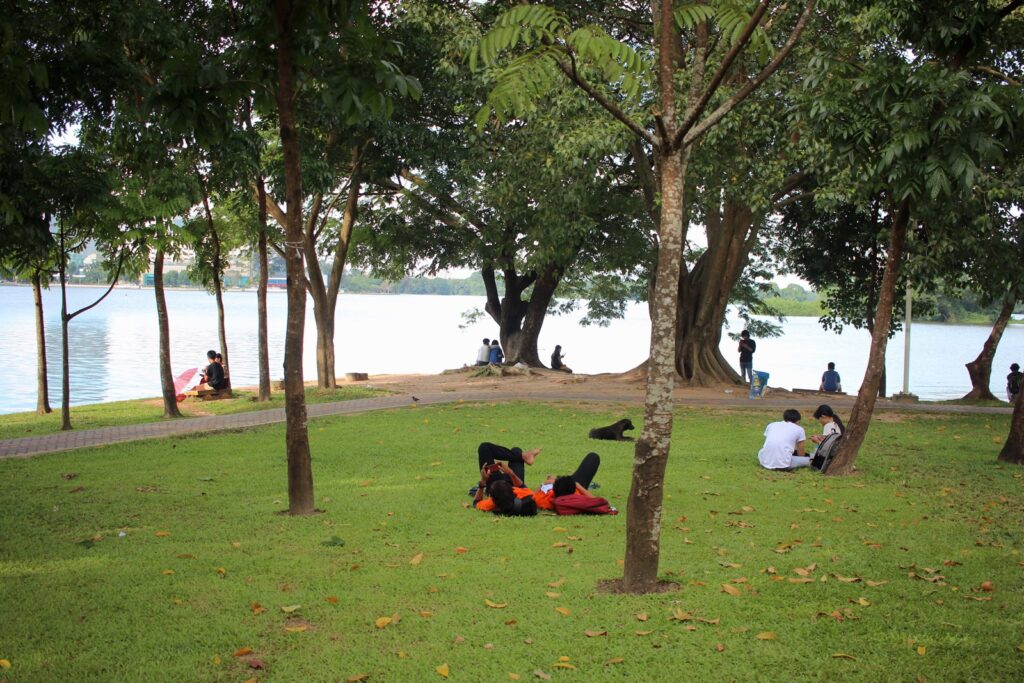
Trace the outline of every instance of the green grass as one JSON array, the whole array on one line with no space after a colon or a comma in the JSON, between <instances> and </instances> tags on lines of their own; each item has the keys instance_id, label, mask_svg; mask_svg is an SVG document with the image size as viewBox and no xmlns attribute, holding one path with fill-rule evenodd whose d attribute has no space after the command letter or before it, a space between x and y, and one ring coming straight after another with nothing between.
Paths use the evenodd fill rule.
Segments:
<instances>
[{"instance_id":1,"label":"green grass","mask_svg":"<svg viewBox=\"0 0 1024 683\"><path fill-rule=\"evenodd\" d=\"M811 472L770 473L755 464L764 424L778 416L761 411L680 409L666 480L660 573L681 589L656 595L628 596L600 592L598 583L621 576L626 516L502 518L468 509L467 489L476 479L475 448L481 440L545 448L526 480L571 470L588 449L601 453L600 493L625 510L633 455L631 444L588 441L587 428L627 415L638 423L638 410L569 402L564 404L472 404L410 408L313 420L310 429L318 515L296 519L279 513L287 504L283 427L138 443L0 462L0 485L6 493L0 515L0 659L10 660L9 681L328 681L369 674L369 681L440 681L436 668L447 663L451 681L537 680L538 669L560 681L1021 680L1024 676L1021 529L1024 470L995 462L1009 416L887 416L873 424L852 478L826 478ZM375 620L397 614L401 621L378 629ZM254 656L265 668L249 668Z\"/></svg>"},{"instance_id":2,"label":"green grass","mask_svg":"<svg viewBox=\"0 0 1024 683\"><path fill-rule=\"evenodd\" d=\"M71 406L71 420L74 429L89 429L154 422L163 420L163 406L160 398ZM257 393L253 391L234 391L234 398L201 402L189 397L178 406L184 416L224 415L250 411L284 408L284 391L274 391L270 402L256 402ZM7 439L41 435L60 431L61 423L59 403L51 414L39 416L34 412L26 412L0 415L0 439ZM335 389L323 389L316 387L306 387L307 404L368 398L388 394L388 391L356 386L343 386Z\"/></svg>"}]
</instances>

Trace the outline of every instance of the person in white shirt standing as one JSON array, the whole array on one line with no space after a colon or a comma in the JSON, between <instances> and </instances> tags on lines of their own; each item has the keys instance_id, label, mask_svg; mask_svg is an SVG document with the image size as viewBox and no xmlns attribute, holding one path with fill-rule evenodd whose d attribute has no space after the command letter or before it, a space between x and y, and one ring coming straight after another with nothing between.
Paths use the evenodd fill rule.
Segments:
<instances>
[{"instance_id":1,"label":"person in white shirt standing","mask_svg":"<svg viewBox=\"0 0 1024 683\"><path fill-rule=\"evenodd\" d=\"M482 346L478 350L475 366L484 366L488 364L490 349L490 340L484 337Z\"/></svg>"},{"instance_id":2,"label":"person in white shirt standing","mask_svg":"<svg viewBox=\"0 0 1024 683\"><path fill-rule=\"evenodd\" d=\"M759 463L767 469L776 470L790 470L810 465L811 458L806 455L804 444L807 438L804 430L799 424L801 417L800 413L794 409L787 409L783 415L783 421L770 423L765 430L765 442L758 454Z\"/></svg>"}]
</instances>

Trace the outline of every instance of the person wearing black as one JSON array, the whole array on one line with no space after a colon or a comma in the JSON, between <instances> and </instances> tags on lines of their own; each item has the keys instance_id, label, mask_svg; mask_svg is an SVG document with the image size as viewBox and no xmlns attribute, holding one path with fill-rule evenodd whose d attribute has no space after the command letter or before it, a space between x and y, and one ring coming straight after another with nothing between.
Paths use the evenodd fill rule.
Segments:
<instances>
[{"instance_id":1,"label":"person wearing black","mask_svg":"<svg viewBox=\"0 0 1024 683\"><path fill-rule=\"evenodd\" d=\"M1017 395L1020 391L1024 374L1020 371L1020 367L1018 363L1013 363L1009 366L1011 371L1007 376L1007 400L1012 404L1015 402Z\"/></svg>"},{"instance_id":2,"label":"person wearing black","mask_svg":"<svg viewBox=\"0 0 1024 683\"><path fill-rule=\"evenodd\" d=\"M224 381L225 377L223 367L217 360L217 351L211 350L207 352L207 357L210 362L203 372L202 384L205 384L209 389L220 390L224 385Z\"/></svg>"},{"instance_id":3,"label":"person wearing black","mask_svg":"<svg viewBox=\"0 0 1024 683\"><path fill-rule=\"evenodd\" d=\"M741 371L741 377L744 382L749 383L753 381L752 362L752 356L756 349L756 342L750 338L749 331L743 330L740 335L740 339L738 349L740 355L739 359L739 363Z\"/></svg>"}]
</instances>

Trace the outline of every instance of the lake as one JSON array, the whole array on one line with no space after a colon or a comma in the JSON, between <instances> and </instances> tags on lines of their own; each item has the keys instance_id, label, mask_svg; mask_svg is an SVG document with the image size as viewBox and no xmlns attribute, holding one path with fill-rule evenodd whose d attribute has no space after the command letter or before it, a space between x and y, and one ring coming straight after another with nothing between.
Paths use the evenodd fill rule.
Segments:
<instances>
[{"instance_id":1,"label":"lake","mask_svg":"<svg viewBox=\"0 0 1024 683\"><path fill-rule=\"evenodd\" d=\"M487 317L463 329L462 312L484 306L482 297L459 296L342 294L339 298L336 337L337 372L432 374L473 362L480 339L497 335L497 327ZM103 303L74 319L70 324L71 384L72 405L160 395L157 320L153 290L117 287ZM787 388L816 388L828 361L835 362L848 392L856 392L865 370L870 339L866 332L848 329L840 335L823 331L815 318L789 318L783 325L784 337L759 340L754 369L770 372L770 385ZM540 358L547 360L556 344L562 344L566 364L584 374L627 371L645 360L649 343L649 320L645 303L629 306L626 316L607 327L579 326L580 313L546 318L540 340ZM926 400L961 397L970 387L964 364L976 356L989 331L988 326L915 323L912 330L910 390ZM0 376L0 414L35 409L35 345L32 294L30 287L0 285L0 354L9 370ZM206 350L218 347L215 300L206 292L190 290L168 290L173 372L204 365ZM232 383L238 387L257 383L257 305L255 292L231 291L224 294ZM57 287L43 293L52 407L60 407L60 293ZM286 297L282 291L268 294L271 379L281 379L286 317ZM1003 398L1008 364L1024 360L1024 328L1018 324L1006 330L994 363L992 391ZM901 390L903 369L903 332L889 342L887 366L890 392ZM310 299L307 312L304 372L307 380L316 380L315 330ZM101 288L77 287L68 289L70 311L87 305L103 292ZM726 337L721 344L725 358L736 362L736 343ZM730 330L737 331L739 322L732 319Z\"/></svg>"}]
</instances>

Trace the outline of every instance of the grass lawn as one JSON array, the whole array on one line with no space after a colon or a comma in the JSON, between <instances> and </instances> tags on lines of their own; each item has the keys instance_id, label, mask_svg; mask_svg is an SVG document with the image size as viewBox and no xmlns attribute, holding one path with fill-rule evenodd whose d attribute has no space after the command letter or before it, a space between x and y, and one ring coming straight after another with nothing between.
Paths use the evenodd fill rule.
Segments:
<instances>
[{"instance_id":1,"label":"grass lawn","mask_svg":"<svg viewBox=\"0 0 1024 683\"><path fill-rule=\"evenodd\" d=\"M770 473L755 464L764 424L779 417L764 411L680 409L668 468L660 572L680 590L642 597L603 593L597 584L621 576L626 516L502 518L468 509L467 489L477 480L475 449L480 440L545 449L526 479L536 483L548 472L569 472L590 448L602 454L599 493L625 509L632 458L631 444L587 441L587 429L627 415L639 424L639 410L584 403L522 404L418 406L310 422L317 502L324 513L299 519L278 514L287 504L283 427L147 442L0 462L0 483L6 493L0 515L0 658L11 664L0 676L12 681L532 681L927 680L1024 680L1024 557L1020 555L1024 470L995 462L1010 416L888 415L873 424L852 478L825 478L812 472Z\"/></svg>"},{"instance_id":2,"label":"grass lawn","mask_svg":"<svg viewBox=\"0 0 1024 683\"><path fill-rule=\"evenodd\" d=\"M89 429L161 421L163 417L162 399L156 398L75 406L71 407L71 420L74 429ZM256 402L256 391L234 391L234 398L202 402L190 397L178 405L184 417L192 417L210 415L222 415L284 407L284 391L273 391L270 402ZM40 435L60 431L61 421L59 402L51 414L41 416L33 412L28 412L0 415L0 440ZM390 393L386 391L358 386L343 386L335 389L324 389L316 387L307 387L306 392L307 403L319 403L367 398Z\"/></svg>"}]
</instances>

